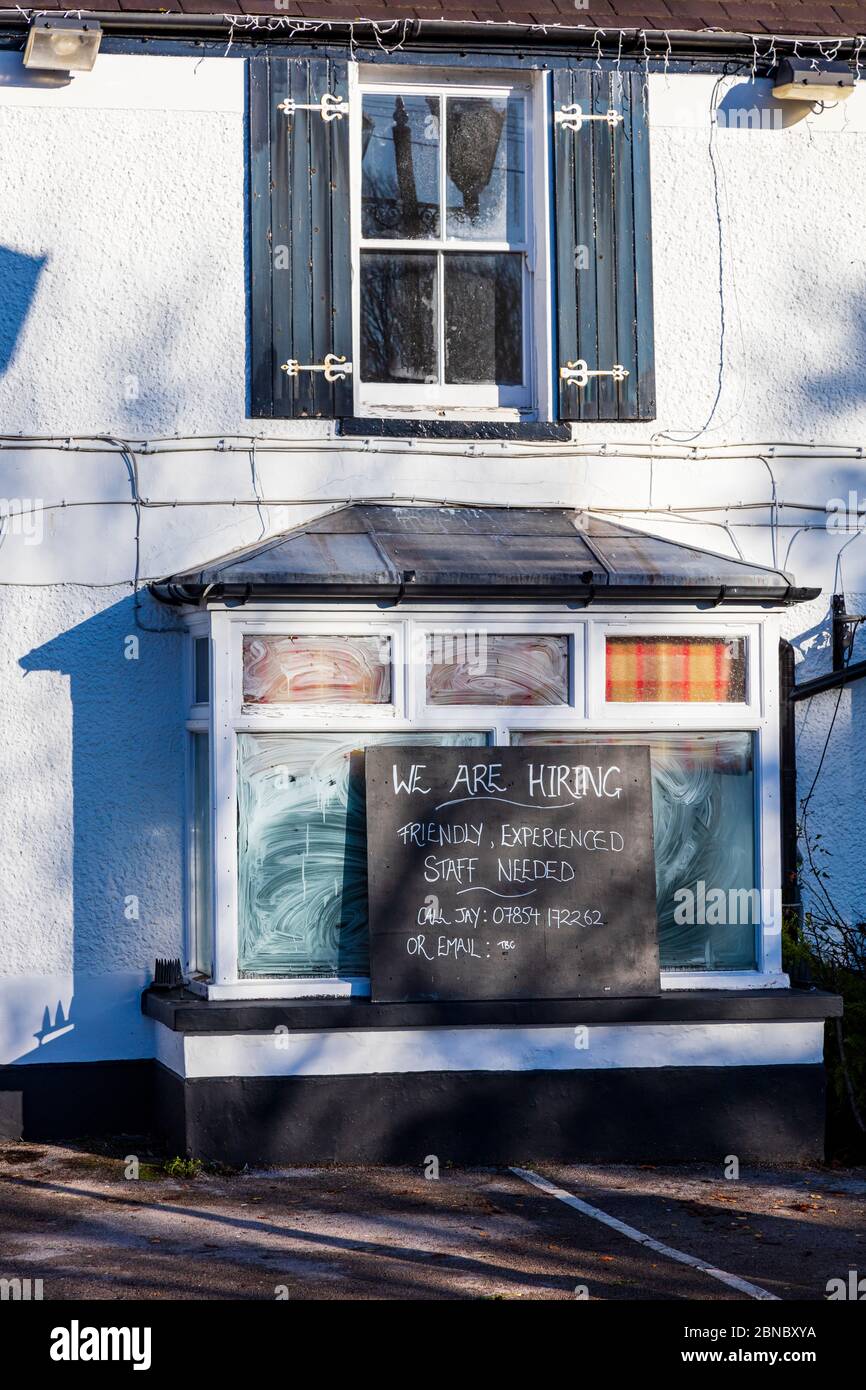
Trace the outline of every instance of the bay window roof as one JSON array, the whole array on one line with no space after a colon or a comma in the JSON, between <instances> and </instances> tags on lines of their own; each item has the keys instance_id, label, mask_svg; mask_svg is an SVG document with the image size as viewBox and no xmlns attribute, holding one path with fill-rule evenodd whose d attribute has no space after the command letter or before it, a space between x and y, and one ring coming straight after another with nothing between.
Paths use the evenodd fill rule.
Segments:
<instances>
[{"instance_id":1,"label":"bay window roof","mask_svg":"<svg viewBox=\"0 0 866 1390\"><path fill-rule=\"evenodd\" d=\"M364 598L391 601L467 597L488 599L519 598L581 602L668 599L715 604L750 603L785 605L817 597L821 590L797 588L790 574L628 528L592 513L562 508L534 508L349 504L276 536L150 586L157 598L176 605L211 600L261 598Z\"/></svg>"}]
</instances>

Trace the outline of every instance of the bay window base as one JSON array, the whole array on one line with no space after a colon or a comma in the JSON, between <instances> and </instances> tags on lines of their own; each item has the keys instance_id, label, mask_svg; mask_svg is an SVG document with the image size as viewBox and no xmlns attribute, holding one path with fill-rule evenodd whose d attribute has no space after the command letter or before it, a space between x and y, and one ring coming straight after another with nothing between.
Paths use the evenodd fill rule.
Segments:
<instances>
[{"instance_id":1,"label":"bay window base","mask_svg":"<svg viewBox=\"0 0 866 1390\"><path fill-rule=\"evenodd\" d=\"M209 1160L250 1166L376 1163L422 1164L433 1154L443 1163L493 1165L544 1161L611 1162L748 1161L814 1161L823 1158L825 1121L824 1020L840 1013L841 1000L817 991L686 991L639 999L376 1005L366 1000L208 1001L184 991L144 995L144 1009L157 1023L156 1115L171 1151Z\"/></svg>"},{"instance_id":2,"label":"bay window base","mask_svg":"<svg viewBox=\"0 0 866 1390\"><path fill-rule=\"evenodd\" d=\"M823 1065L609 1069L585 1071L375 1073L370 1075L184 1078L157 1064L157 1108L171 1152L234 1165L401 1164L422 1167L431 1154L443 1164L493 1165L550 1161L599 1163L708 1161L722 1165L731 1154L746 1162L815 1162L824 1157L825 1087Z\"/></svg>"}]
</instances>

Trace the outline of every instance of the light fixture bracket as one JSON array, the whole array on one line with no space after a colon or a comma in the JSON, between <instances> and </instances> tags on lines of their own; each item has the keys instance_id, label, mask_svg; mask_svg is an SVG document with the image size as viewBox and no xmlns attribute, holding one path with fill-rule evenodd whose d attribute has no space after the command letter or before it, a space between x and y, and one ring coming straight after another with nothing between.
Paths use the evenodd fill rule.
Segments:
<instances>
[{"instance_id":1,"label":"light fixture bracket","mask_svg":"<svg viewBox=\"0 0 866 1390\"><path fill-rule=\"evenodd\" d=\"M850 96L856 84L854 69L846 62L833 62L825 60L813 65L810 60L787 58L780 62L773 76L773 96L778 99L810 103L841 101Z\"/></svg>"},{"instance_id":2,"label":"light fixture bracket","mask_svg":"<svg viewBox=\"0 0 866 1390\"><path fill-rule=\"evenodd\" d=\"M39 15L31 21L23 56L24 67L35 70L65 72L90 71L94 66L101 42L102 30L100 23L96 19L73 18L62 15Z\"/></svg>"}]
</instances>

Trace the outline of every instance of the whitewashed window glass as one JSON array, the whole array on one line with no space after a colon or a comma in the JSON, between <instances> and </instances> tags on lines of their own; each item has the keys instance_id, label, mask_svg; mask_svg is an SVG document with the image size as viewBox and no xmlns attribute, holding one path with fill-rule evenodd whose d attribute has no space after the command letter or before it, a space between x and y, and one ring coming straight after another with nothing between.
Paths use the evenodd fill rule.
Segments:
<instances>
[{"instance_id":1,"label":"whitewashed window glass","mask_svg":"<svg viewBox=\"0 0 866 1390\"><path fill-rule=\"evenodd\" d=\"M460 705L516 706L567 705L569 696L569 641L566 635L491 633L482 630L456 629L429 634L427 640L426 690L428 704L445 706Z\"/></svg>"},{"instance_id":2,"label":"whitewashed window glass","mask_svg":"<svg viewBox=\"0 0 866 1390\"><path fill-rule=\"evenodd\" d=\"M359 376L367 403L527 406L532 398L528 367L530 231L529 92L520 88L479 88L425 84L362 90L360 116Z\"/></svg>"},{"instance_id":3,"label":"whitewashed window glass","mask_svg":"<svg viewBox=\"0 0 866 1390\"><path fill-rule=\"evenodd\" d=\"M412 732L396 733L243 733L238 736L239 926L238 963L240 977L362 977L369 974L367 904L364 748L372 744L483 746L488 740L484 733Z\"/></svg>"},{"instance_id":4,"label":"whitewashed window glass","mask_svg":"<svg viewBox=\"0 0 866 1390\"><path fill-rule=\"evenodd\" d=\"M354 636L245 635L243 639L243 681L244 703L249 705L294 704L388 704L391 700L391 673L392 659L390 638L382 635Z\"/></svg>"},{"instance_id":5,"label":"whitewashed window glass","mask_svg":"<svg viewBox=\"0 0 866 1390\"><path fill-rule=\"evenodd\" d=\"M763 908L757 884L753 735L749 732L689 733L654 733L555 732L512 731L512 744L577 744L582 742L648 744L651 756L655 858L661 968L668 970L746 970L755 968L757 939Z\"/></svg>"}]
</instances>

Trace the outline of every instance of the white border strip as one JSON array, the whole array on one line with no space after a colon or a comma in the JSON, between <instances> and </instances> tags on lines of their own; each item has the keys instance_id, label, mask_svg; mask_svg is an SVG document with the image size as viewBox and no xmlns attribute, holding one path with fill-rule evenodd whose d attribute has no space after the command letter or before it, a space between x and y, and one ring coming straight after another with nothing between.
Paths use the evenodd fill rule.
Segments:
<instances>
[{"instance_id":1,"label":"white border strip","mask_svg":"<svg viewBox=\"0 0 866 1390\"><path fill-rule=\"evenodd\" d=\"M566 1191L557 1187L546 1179L528 1170L513 1167L509 1170L519 1178L576 1210L583 1215L598 1221L626 1237L663 1256L701 1271L754 1299L769 1301L781 1301L776 1295L737 1276L729 1274L695 1257L659 1242Z\"/></svg>"},{"instance_id":2,"label":"white border strip","mask_svg":"<svg viewBox=\"0 0 866 1390\"><path fill-rule=\"evenodd\" d=\"M823 1023L814 1021L776 1022L767 1021L660 1025L443 1027L389 1029L294 1031L282 1026L269 1033L178 1034L166 1041L167 1027L157 1024L158 1057L179 1075L193 1078L357 1075L462 1071L466 1072L591 1071L624 1068L817 1065L823 1060Z\"/></svg>"}]
</instances>

